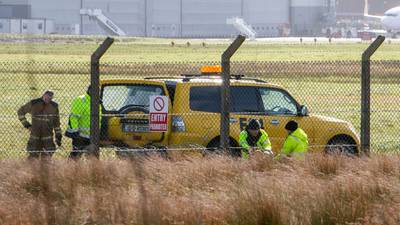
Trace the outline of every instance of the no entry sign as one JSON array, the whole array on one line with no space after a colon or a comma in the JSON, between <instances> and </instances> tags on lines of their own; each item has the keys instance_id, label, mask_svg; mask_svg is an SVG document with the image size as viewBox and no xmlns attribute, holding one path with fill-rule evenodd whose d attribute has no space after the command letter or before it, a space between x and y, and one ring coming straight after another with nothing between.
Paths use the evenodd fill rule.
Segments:
<instances>
[{"instance_id":1,"label":"no entry sign","mask_svg":"<svg viewBox=\"0 0 400 225\"><path fill-rule=\"evenodd\" d=\"M151 96L150 99L150 122L149 124L151 133L152 132L166 132L168 129L168 97L166 96Z\"/></svg>"}]
</instances>

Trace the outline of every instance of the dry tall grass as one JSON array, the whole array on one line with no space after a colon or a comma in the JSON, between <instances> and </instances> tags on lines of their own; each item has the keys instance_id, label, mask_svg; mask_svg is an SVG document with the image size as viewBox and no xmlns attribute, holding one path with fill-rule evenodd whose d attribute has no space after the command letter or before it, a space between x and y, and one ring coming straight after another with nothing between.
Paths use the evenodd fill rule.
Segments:
<instances>
[{"instance_id":1,"label":"dry tall grass","mask_svg":"<svg viewBox=\"0 0 400 225\"><path fill-rule=\"evenodd\" d=\"M120 161L91 161L71 162L58 160L47 163L22 161L2 161L0 165L0 224L184 224L333 224L400 224L400 157L384 156L376 156L371 158L353 159L337 156L327 156L315 155L303 162L276 162L267 158L260 158L249 160L234 159L223 156L214 156L206 158L186 158L167 160L156 158L144 160Z\"/></svg>"}]
</instances>

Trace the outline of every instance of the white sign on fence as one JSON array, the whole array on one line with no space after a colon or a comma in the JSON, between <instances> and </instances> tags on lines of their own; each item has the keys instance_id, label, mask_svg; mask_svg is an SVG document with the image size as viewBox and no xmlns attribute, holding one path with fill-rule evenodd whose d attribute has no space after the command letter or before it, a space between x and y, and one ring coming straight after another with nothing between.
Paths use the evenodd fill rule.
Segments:
<instances>
[{"instance_id":1,"label":"white sign on fence","mask_svg":"<svg viewBox=\"0 0 400 225\"><path fill-rule=\"evenodd\" d=\"M152 132L166 132L168 129L168 97L166 96L150 96L150 119L149 124L151 133Z\"/></svg>"}]
</instances>

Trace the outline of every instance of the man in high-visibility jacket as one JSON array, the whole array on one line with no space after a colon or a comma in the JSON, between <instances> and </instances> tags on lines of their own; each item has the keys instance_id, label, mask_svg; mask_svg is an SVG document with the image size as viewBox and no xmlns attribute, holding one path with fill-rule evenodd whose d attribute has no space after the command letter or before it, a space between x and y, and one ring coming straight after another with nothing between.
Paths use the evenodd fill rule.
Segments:
<instances>
[{"instance_id":1,"label":"man in high-visibility jacket","mask_svg":"<svg viewBox=\"0 0 400 225\"><path fill-rule=\"evenodd\" d=\"M304 159L306 152L307 152L309 143L308 142L308 137L306 133L300 128L298 127L298 123L294 121L290 121L286 124L285 129L288 131L288 135L285 141L283 148L280 153L276 158L279 160L283 157L288 157L298 159Z\"/></svg>"},{"instance_id":2,"label":"man in high-visibility jacket","mask_svg":"<svg viewBox=\"0 0 400 225\"><path fill-rule=\"evenodd\" d=\"M87 151L90 144L90 135L91 113L91 98L90 96L91 86L89 86L86 94L77 97L73 100L71 108L71 112L69 118L69 124L68 128L66 132L66 136L72 138L72 144L73 148L69 156L70 159L76 159L80 158L85 151ZM101 117L101 107L100 109L100 119Z\"/></svg>"},{"instance_id":3,"label":"man in high-visibility jacket","mask_svg":"<svg viewBox=\"0 0 400 225\"><path fill-rule=\"evenodd\" d=\"M251 119L245 130L241 131L239 139L240 145L242 149L241 153L243 158L249 158L254 152L255 151L260 151L267 154L273 154L272 151L272 147L267 132L263 129L261 129L261 125L259 121L255 119Z\"/></svg>"}]
</instances>

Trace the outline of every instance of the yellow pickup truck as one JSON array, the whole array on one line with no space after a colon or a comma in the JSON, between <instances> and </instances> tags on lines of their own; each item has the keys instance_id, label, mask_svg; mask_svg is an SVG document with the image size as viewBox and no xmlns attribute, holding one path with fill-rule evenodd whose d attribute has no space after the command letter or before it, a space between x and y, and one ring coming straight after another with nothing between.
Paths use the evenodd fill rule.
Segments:
<instances>
[{"instance_id":1,"label":"yellow pickup truck","mask_svg":"<svg viewBox=\"0 0 400 225\"><path fill-rule=\"evenodd\" d=\"M219 147L220 115L221 96L220 91L222 80L220 74L201 74L197 75L185 75L174 77L156 77L140 79L110 79L101 81L101 99L103 108L102 131L102 143L129 148L133 148L149 146L175 146L193 144L202 145L212 150ZM348 122L333 118L309 114L307 107L298 103L292 95L282 87L259 79L249 78L242 76L232 76L231 83L230 134L232 147L238 147L239 134L245 127L248 121L252 118L260 120L264 128L269 134L274 152L279 152L287 135L285 128L286 123L291 120L297 121L299 125L309 135L310 151L339 151L351 154L359 153L360 140L352 124ZM168 96L168 130L164 132L150 132L149 125L149 100L151 96L161 96Z\"/></svg>"}]
</instances>

